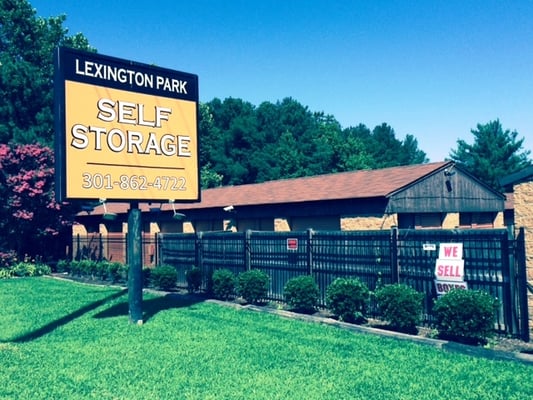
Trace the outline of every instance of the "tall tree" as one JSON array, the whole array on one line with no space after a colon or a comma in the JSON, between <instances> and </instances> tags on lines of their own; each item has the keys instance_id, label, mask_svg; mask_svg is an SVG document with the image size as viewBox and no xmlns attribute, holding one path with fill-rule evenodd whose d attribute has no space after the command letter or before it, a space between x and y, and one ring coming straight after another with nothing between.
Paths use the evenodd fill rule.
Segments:
<instances>
[{"instance_id":1,"label":"tall tree","mask_svg":"<svg viewBox=\"0 0 533 400\"><path fill-rule=\"evenodd\" d=\"M0 250L15 250L19 257L27 255L46 258L56 256L54 250L61 241L55 240L62 235L70 235L74 209L67 205L60 205L55 201L54 192L54 155L50 148L35 144L11 146L4 144L0 144L0 194L3 201L0 207Z\"/></svg>"},{"instance_id":2,"label":"tall tree","mask_svg":"<svg viewBox=\"0 0 533 400\"><path fill-rule=\"evenodd\" d=\"M51 145L53 141L53 49L59 45L94 51L89 45L87 39L81 34L67 36L68 30L62 26L66 16L51 17L46 19L36 16L36 12L27 0L0 0L0 116L0 143L39 143Z\"/></svg>"},{"instance_id":3,"label":"tall tree","mask_svg":"<svg viewBox=\"0 0 533 400\"><path fill-rule=\"evenodd\" d=\"M471 145L461 139L457 141L457 149L451 151L450 158L466 169L479 179L490 185L497 190L501 190L499 179L504 176L511 174L531 165L531 160L529 159L530 151L524 150L523 147L524 138L518 140L518 134L516 131L504 130L499 120L495 120L485 124L477 124L477 129L470 130L474 137L474 141Z\"/></svg>"}]
</instances>

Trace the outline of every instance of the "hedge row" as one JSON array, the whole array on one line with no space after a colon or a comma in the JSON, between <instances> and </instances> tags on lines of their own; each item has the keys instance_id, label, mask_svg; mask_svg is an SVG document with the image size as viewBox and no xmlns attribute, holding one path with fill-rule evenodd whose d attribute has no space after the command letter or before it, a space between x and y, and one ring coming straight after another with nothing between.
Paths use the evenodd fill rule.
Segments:
<instances>
[{"instance_id":1,"label":"hedge row","mask_svg":"<svg viewBox=\"0 0 533 400\"><path fill-rule=\"evenodd\" d=\"M392 329L412 333L416 332L421 319L423 294L404 284L381 285L372 293L363 282L356 278L337 278L328 287L326 293L326 307L339 320L351 323L363 323L367 321L367 307L371 300L376 304L381 319L387 322ZM468 343L485 343L494 330L494 319L497 300L484 291L472 290L453 290L435 300L433 311L435 325L440 337ZM207 279L208 293L217 299L228 300L240 295L247 303L257 304L263 302L267 297L269 285L269 276L264 272L256 269L236 274L227 269L218 269ZM83 260L79 261L59 261L55 270L77 276L81 276L118 283L127 281L128 266L118 262ZM289 280L284 288L284 299L289 308L294 311L304 313L312 313L317 310L319 299L319 287L311 276L299 276ZM143 267L143 283L145 287L149 286L164 290L174 290L177 285L177 270L174 266L163 265L155 268ZM0 267L0 279L16 276L33 276L49 274L52 270L46 265L27 260ZM193 266L185 273L190 293L199 291L204 278L200 269Z\"/></svg>"}]
</instances>

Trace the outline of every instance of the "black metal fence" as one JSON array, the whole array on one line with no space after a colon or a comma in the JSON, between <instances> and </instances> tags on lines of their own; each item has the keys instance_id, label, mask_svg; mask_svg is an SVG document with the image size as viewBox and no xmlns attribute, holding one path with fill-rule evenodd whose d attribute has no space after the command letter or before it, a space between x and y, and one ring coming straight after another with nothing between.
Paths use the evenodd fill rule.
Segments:
<instances>
[{"instance_id":1,"label":"black metal fence","mask_svg":"<svg viewBox=\"0 0 533 400\"><path fill-rule=\"evenodd\" d=\"M251 231L234 233L228 232L205 232L197 234L164 233L145 239L144 250L153 249L150 259L153 265L169 264L177 268L179 285L186 286L185 272L195 265L201 269L205 277L210 276L215 269L227 268L236 274L251 269L260 269L270 276L268 299L275 301L283 301L283 288L291 278L301 275L312 275L320 288L320 305L325 306L327 288L336 277L356 277L367 284L370 290L374 290L379 279L383 284L404 283L425 294L424 303L425 322L430 322L433 303L437 296L435 284L435 267L440 243L462 243L463 251L465 281L470 289L482 289L490 293L501 302L496 312L496 330L528 339L527 310L523 234L515 239L506 229L476 230L401 230L395 229L374 231L325 231L277 232ZM209 283L205 278L204 289Z\"/></svg>"}]
</instances>

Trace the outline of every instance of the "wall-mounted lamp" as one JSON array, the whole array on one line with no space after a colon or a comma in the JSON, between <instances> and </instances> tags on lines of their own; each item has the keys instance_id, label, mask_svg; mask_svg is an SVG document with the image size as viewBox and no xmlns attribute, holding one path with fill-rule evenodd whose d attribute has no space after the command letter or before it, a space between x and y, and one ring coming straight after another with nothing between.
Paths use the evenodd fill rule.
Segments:
<instances>
[{"instance_id":1,"label":"wall-mounted lamp","mask_svg":"<svg viewBox=\"0 0 533 400\"><path fill-rule=\"evenodd\" d=\"M148 203L149 209L149 211L152 213L159 213L161 210L161 203L159 206L155 206L150 202Z\"/></svg>"},{"instance_id":2,"label":"wall-mounted lamp","mask_svg":"<svg viewBox=\"0 0 533 400\"><path fill-rule=\"evenodd\" d=\"M445 182L446 188L448 192L452 192L453 189L452 186L450 179L449 178L445 180Z\"/></svg>"},{"instance_id":3,"label":"wall-mounted lamp","mask_svg":"<svg viewBox=\"0 0 533 400\"><path fill-rule=\"evenodd\" d=\"M173 214L173 219L179 220L183 220L186 217L185 214L180 213L176 211L174 203L174 200L169 200L169 202L172 206Z\"/></svg>"},{"instance_id":4,"label":"wall-mounted lamp","mask_svg":"<svg viewBox=\"0 0 533 400\"><path fill-rule=\"evenodd\" d=\"M112 212L108 212L106 205L106 199L100 199L100 205L101 203L104 209L103 219L108 220L114 220L117 218L117 214Z\"/></svg>"},{"instance_id":5,"label":"wall-mounted lamp","mask_svg":"<svg viewBox=\"0 0 533 400\"><path fill-rule=\"evenodd\" d=\"M89 215L94 211L94 205L93 205L89 203L84 203L80 205L81 211L87 212L88 216Z\"/></svg>"},{"instance_id":6,"label":"wall-mounted lamp","mask_svg":"<svg viewBox=\"0 0 533 400\"><path fill-rule=\"evenodd\" d=\"M455 175L456 172L454 171L453 170L455 166L455 164L454 164L450 167L445 169L444 171L444 175L447 177L449 177Z\"/></svg>"}]
</instances>

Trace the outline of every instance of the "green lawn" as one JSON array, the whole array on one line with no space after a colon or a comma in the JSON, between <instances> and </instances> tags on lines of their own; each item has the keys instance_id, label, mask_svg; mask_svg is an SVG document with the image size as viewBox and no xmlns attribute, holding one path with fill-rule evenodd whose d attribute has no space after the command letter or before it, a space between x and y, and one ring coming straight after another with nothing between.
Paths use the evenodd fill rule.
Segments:
<instances>
[{"instance_id":1,"label":"green lawn","mask_svg":"<svg viewBox=\"0 0 533 400\"><path fill-rule=\"evenodd\" d=\"M0 305L2 312L0 335L0 399L233 399L418 399L528 399L533 397L533 367L510 361L496 361L449 353L430 347L369 335L353 333L333 327L280 318L273 315L224 307L211 303L184 303L174 298L145 295L144 307L146 323L142 326L128 324L126 293L115 288L104 288L45 278L0 280Z\"/></svg>"}]
</instances>

